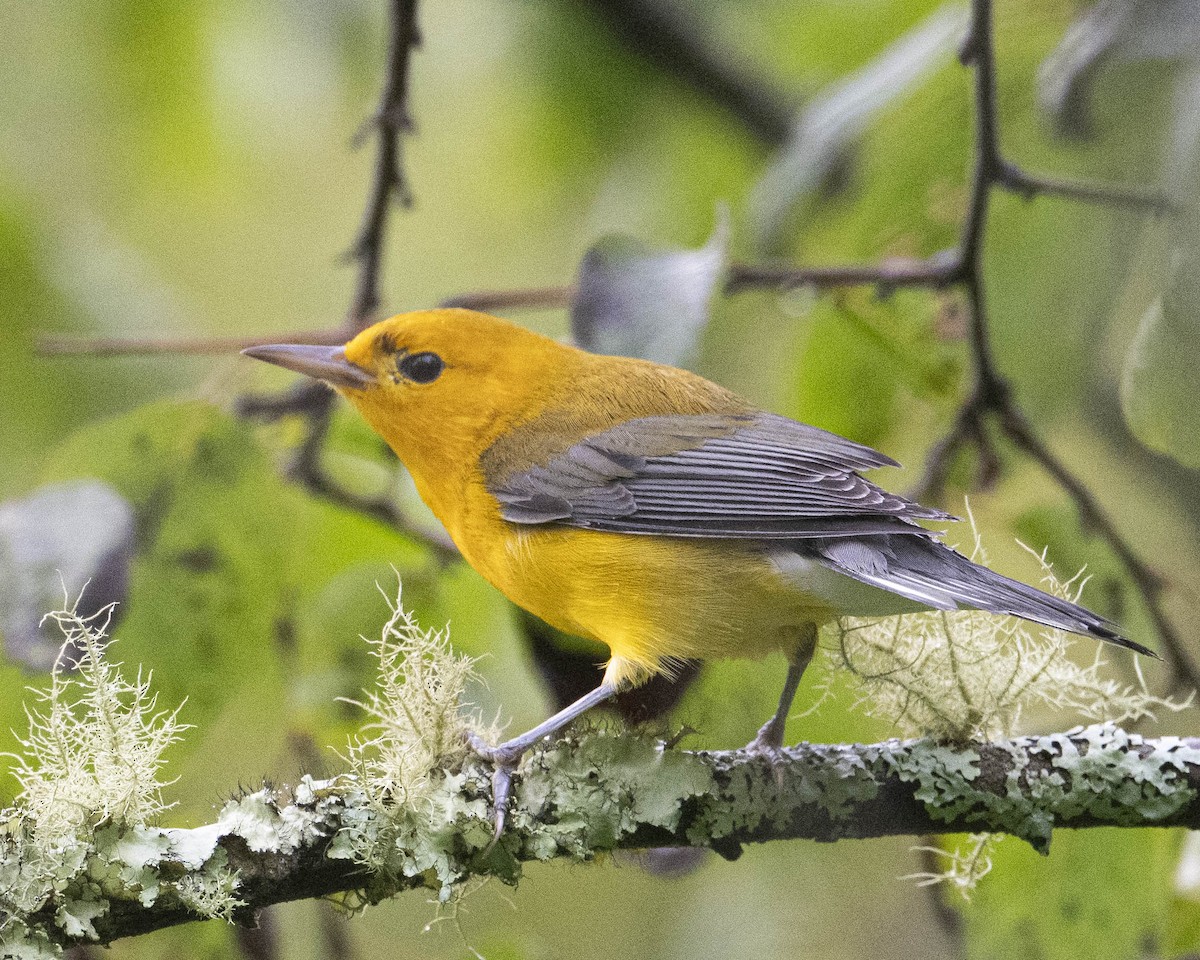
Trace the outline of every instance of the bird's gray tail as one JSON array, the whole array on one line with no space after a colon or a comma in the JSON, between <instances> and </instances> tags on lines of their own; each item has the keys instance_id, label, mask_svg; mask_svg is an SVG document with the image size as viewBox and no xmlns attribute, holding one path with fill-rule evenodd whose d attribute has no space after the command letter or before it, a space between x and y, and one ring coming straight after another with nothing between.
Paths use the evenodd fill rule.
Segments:
<instances>
[{"instance_id":1,"label":"bird's gray tail","mask_svg":"<svg viewBox=\"0 0 1200 960\"><path fill-rule=\"evenodd\" d=\"M1073 633L1089 635L1158 659L1154 652L1122 635L1115 624L1079 605L1001 575L975 563L945 545L922 535L894 535L869 537L828 539L804 544L822 564L866 584L884 589L933 608L947 610L970 608L1001 614L1007 614Z\"/></svg>"}]
</instances>

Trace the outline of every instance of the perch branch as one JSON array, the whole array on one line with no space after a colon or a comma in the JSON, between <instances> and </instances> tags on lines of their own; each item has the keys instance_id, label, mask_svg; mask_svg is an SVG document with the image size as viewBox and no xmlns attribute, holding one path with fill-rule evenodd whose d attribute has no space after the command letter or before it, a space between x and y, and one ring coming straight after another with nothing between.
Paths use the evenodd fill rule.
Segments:
<instances>
[{"instance_id":1,"label":"perch branch","mask_svg":"<svg viewBox=\"0 0 1200 960\"><path fill-rule=\"evenodd\" d=\"M490 849L489 769L472 760L460 773L434 774L440 792L414 819L397 807L390 816L408 827L389 833L389 815L367 802L365 793L351 777L319 782L306 778L293 790L262 790L228 802L215 825L185 830L140 827L92 841L73 878L61 878L42 906L19 921L59 943L110 941L201 918L171 892L185 887L184 877L236 873L234 921L250 922L256 909L290 900L352 893L363 904L421 886L447 891L472 876L493 875L514 883L524 862L557 859L590 860L603 851L664 846L708 847L732 859L744 844L793 839L823 841L965 832L1001 832L1021 837L1045 852L1055 828L1200 826L1200 739L1148 738L1108 725L992 743L940 744L928 740L890 741L869 745L798 745L771 759L744 752L684 752L629 735L593 730L538 749L526 758L500 846ZM69 936L61 922L81 899L91 905L91 921ZM120 860L156 849L150 877ZM373 849L395 868L372 870L360 859ZM94 877L136 879L127 889L111 880L98 892ZM4 857L14 856L13 840L5 839Z\"/></svg>"}]
</instances>

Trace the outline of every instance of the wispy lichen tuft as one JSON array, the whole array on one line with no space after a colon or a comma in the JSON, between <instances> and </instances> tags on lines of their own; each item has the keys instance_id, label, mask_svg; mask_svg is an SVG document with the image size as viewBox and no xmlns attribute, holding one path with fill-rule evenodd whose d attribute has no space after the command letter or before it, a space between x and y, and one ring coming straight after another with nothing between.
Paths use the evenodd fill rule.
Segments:
<instances>
[{"instance_id":1,"label":"wispy lichen tuft","mask_svg":"<svg viewBox=\"0 0 1200 960\"><path fill-rule=\"evenodd\" d=\"M356 702L372 718L362 734L351 741L345 755L373 818L341 833L330 855L353 857L372 871L378 889L364 891L363 903L387 895L390 879L428 874L437 879L442 899L450 898L465 872L446 844L446 838L466 828L468 837L482 848L490 839L485 800L463 801L461 788L468 774L455 772L472 756L466 744L469 718L462 711L463 694L473 674L473 659L452 652L447 630L423 630L396 598L379 640L371 642L379 664L377 683L364 702Z\"/></svg>"},{"instance_id":2,"label":"wispy lichen tuft","mask_svg":"<svg viewBox=\"0 0 1200 960\"><path fill-rule=\"evenodd\" d=\"M461 705L467 683L473 675L473 659L455 654L449 644L448 630L423 630L412 615L404 610L398 597L394 604L389 600L391 615L378 639L370 641L379 664L377 685L364 702L355 701L371 718L364 731L351 742L345 757L370 794L387 802L413 802L427 795L430 775L436 770L456 765L468 754L465 737L468 727Z\"/></svg>"},{"instance_id":3,"label":"wispy lichen tuft","mask_svg":"<svg viewBox=\"0 0 1200 960\"><path fill-rule=\"evenodd\" d=\"M112 607L84 619L77 612L77 603L48 616L63 632L64 640L46 689L30 689L37 704L26 708L30 728L12 769L21 787L13 807L0 813L0 953L6 956L53 956L64 942L98 939L94 922L108 913L112 899L133 899L152 904L163 888L149 867L168 845L147 843L145 824L168 808L162 797L164 752L186 728L178 719L178 710L160 710L150 688L150 675L141 672L131 681L106 656L110 644L106 636Z\"/></svg>"},{"instance_id":4,"label":"wispy lichen tuft","mask_svg":"<svg viewBox=\"0 0 1200 960\"><path fill-rule=\"evenodd\" d=\"M858 682L862 694L857 704L870 715L890 719L905 735L926 735L945 740L994 739L1018 733L1023 715L1036 708L1090 723L1130 721L1153 715L1159 709L1177 710L1186 704L1152 695L1139 674L1136 683L1123 682L1108 675L1104 644L1086 640L1095 648L1084 663L1071 657L1078 638L1062 630L1044 627L1013 617L967 610L920 613L881 620L845 619L826 653L836 668L849 672ZM1057 596L1077 602L1085 581L1081 574L1065 582L1056 577L1044 554L1036 554L1041 567L1043 588ZM987 563L978 537L972 559Z\"/></svg>"},{"instance_id":5,"label":"wispy lichen tuft","mask_svg":"<svg viewBox=\"0 0 1200 960\"><path fill-rule=\"evenodd\" d=\"M979 882L992 870L993 864L991 853L998 835L986 833L975 833L967 836L964 842L951 849L933 846L915 848L916 852L928 854L935 862L939 861L945 865L942 870L932 869L907 875L901 879L914 880L919 887L945 883L958 890L967 901Z\"/></svg>"},{"instance_id":6,"label":"wispy lichen tuft","mask_svg":"<svg viewBox=\"0 0 1200 960\"><path fill-rule=\"evenodd\" d=\"M1013 617L966 610L953 612L935 611L882 620L848 619L841 622L826 655L832 667L849 673L858 683L860 695L856 705L869 714L890 720L904 735L928 736L946 741L991 740L1019 734L1023 718L1033 710L1088 723L1116 723L1150 717L1159 709L1177 711L1188 704L1150 693L1139 670L1133 683L1117 680L1108 673L1104 644ZM946 869L914 875L921 883L948 882L966 896L990 869L993 836L980 834L951 851L938 848ZM1086 581L1081 573L1066 582L1056 576L1045 554L1032 551L1041 566L1043 590L1077 603ZM976 531L972 559L987 564L987 558ZM1076 641L1093 646L1085 659L1075 657Z\"/></svg>"},{"instance_id":7,"label":"wispy lichen tuft","mask_svg":"<svg viewBox=\"0 0 1200 960\"><path fill-rule=\"evenodd\" d=\"M48 615L62 630L65 638L47 689L30 689L38 705L25 708L31 726L13 771L22 786L16 804L40 843L64 841L105 821L137 826L157 816L170 806L163 802L161 773L165 751L187 727L178 720L178 710L158 710L156 696L150 693L151 674L139 672L131 681L105 655L110 645L106 637L112 606L86 619L79 616L74 607Z\"/></svg>"}]
</instances>

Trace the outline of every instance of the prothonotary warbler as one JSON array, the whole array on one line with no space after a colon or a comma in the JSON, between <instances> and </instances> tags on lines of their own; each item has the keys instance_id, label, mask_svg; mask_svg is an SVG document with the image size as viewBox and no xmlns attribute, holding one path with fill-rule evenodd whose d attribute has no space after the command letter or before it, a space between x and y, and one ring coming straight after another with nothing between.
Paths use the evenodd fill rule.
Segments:
<instances>
[{"instance_id":1,"label":"prothonotary warbler","mask_svg":"<svg viewBox=\"0 0 1200 960\"><path fill-rule=\"evenodd\" d=\"M876 487L858 471L896 463L887 456L834 434L761 410L726 389L687 371L640 360L590 354L482 313L457 308L404 313L373 325L342 347L279 345L249 348L248 355L325 381L352 404L404 462L421 494L469 563L511 600L564 631L605 643L612 653L597 688L528 732L482 752L497 764L496 802L499 831L512 770L528 748L590 708L682 660L787 653L791 664L777 711L750 745L760 750L779 749L796 686L815 649L818 626L843 615L870 616L934 609L977 608L1092 636L1150 655L1102 616L972 563L916 521L948 521L947 515Z\"/></svg>"}]
</instances>

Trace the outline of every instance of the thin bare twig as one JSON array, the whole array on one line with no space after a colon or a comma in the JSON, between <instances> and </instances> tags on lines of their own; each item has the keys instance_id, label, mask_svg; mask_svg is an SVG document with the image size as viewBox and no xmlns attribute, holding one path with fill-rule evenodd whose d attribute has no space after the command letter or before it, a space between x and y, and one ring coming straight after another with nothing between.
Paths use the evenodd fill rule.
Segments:
<instances>
[{"instance_id":1,"label":"thin bare twig","mask_svg":"<svg viewBox=\"0 0 1200 960\"><path fill-rule=\"evenodd\" d=\"M575 296L575 288L571 286L552 286L546 287L471 292L453 296L442 301L439 306L446 308L462 308L486 312L510 309L564 309L570 306Z\"/></svg>"},{"instance_id":2,"label":"thin bare twig","mask_svg":"<svg viewBox=\"0 0 1200 960\"><path fill-rule=\"evenodd\" d=\"M373 181L361 226L350 255L359 265L358 281L347 317L347 327L353 333L369 325L379 304L379 275L391 202L396 199L405 207L412 205L412 193L403 169L402 137L413 129L408 107L408 83L411 51L421 42L416 20L417 0L390 0L389 33L384 83L380 103L374 115L355 140L362 142L369 128L374 128L377 138L377 150Z\"/></svg>"},{"instance_id":3,"label":"thin bare twig","mask_svg":"<svg viewBox=\"0 0 1200 960\"><path fill-rule=\"evenodd\" d=\"M729 268L725 292L732 295L752 289L772 288L782 290L804 287L819 289L852 286L876 286L882 296L899 287L922 287L940 289L955 281L960 273L957 251L945 251L923 259L892 259L873 264L855 264L818 267L770 266L734 264Z\"/></svg>"},{"instance_id":4,"label":"thin bare twig","mask_svg":"<svg viewBox=\"0 0 1200 960\"><path fill-rule=\"evenodd\" d=\"M380 273L390 212L394 201L408 207L413 200L403 166L402 138L413 129L407 101L411 54L420 41L416 18L417 0L390 0L385 74L379 106L355 139L360 143L372 131L377 142L373 177L359 230L349 255L358 265L355 287L341 330L318 334L323 342L342 343L372 322L380 301ZM442 560L457 556L457 551L444 535L412 524L388 497L363 496L340 486L323 467L322 454L330 425L335 394L319 383L304 383L276 395L241 398L237 409L244 415L271 420L291 415L304 417L307 431L288 468L288 474L310 491L341 506L360 512L428 544Z\"/></svg>"},{"instance_id":5,"label":"thin bare twig","mask_svg":"<svg viewBox=\"0 0 1200 960\"><path fill-rule=\"evenodd\" d=\"M1173 209L1164 196L1153 191L1071 182L1030 174L1004 159L999 139L995 78L995 50L992 32L992 0L972 0L972 21L961 59L973 67L976 128L971 191L958 254L959 273L953 280L966 290L971 317L969 336L974 384L945 436L930 450L916 496L938 499L942 494L951 463L961 450L973 445L980 455L979 483L985 485L996 477L1000 463L986 424L994 420L1002 435L1042 467L1071 498L1085 526L1105 540L1121 562L1142 599L1158 633L1163 654L1178 686L1200 687L1200 670L1187 654L1180 636L1167 615L1162 601L1163 582L1134 549L1100 505L1093 492L1058 459L1034 431L1015 398L1010 382L1000 373L994 357L984 291L982 252L990 198L994 189L1011 190L1030 197L1046 192L1070 199L1165 213Z\"/></svg>"},{"instance_id":6,"label":"thin bare twig","mask_svg":"<svg viewBox=\"0 0 1200 960\"><path fill-rule=\"evenodd\" d=\"M1040 195L1057 196L1069 200L1159 214L1178 213L1178 207L1162 190L1067 179L1032 174L1007 161L1001 160L997 186L1031 200Z\"/></svg>"},{"instance_id":7,"label":"thin bare twig","mask_svg":"<svg viewBox=\"0 0 1200 960\"><path fill-rule=\"evenodd\" d=\"M1182 638L1166 613L1162 600L1166 581L1144 561L1123 536L1087 486L1056 457L1034 431L1027 418L1014 405L1001 411L1000 425L1006 437L1047 471L1074 502L1085 527L1103 538L1117 556L1141 596L1162 642L1162 652L1174 679L1174 685L1178 690L1200 687L1197 681L1200 671L1186 651Z\"/></svg>"}]
</instances>

